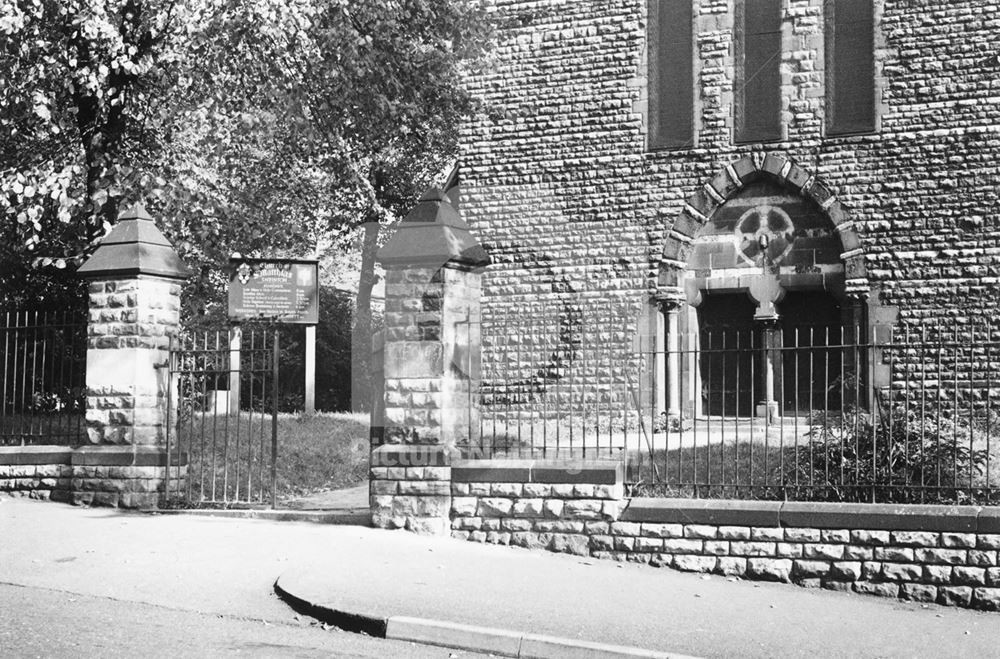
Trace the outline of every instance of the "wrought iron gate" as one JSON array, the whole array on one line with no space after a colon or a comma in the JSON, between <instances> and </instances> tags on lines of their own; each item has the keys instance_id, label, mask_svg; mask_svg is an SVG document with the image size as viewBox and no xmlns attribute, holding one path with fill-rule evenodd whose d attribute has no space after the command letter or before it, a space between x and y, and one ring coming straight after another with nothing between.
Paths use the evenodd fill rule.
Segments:
<instances>
[{"instance_id":1,"label":"wrought iron gate","mask_svg":"<svg viewBox=\"0 0 1000 659\"><path fill-rule=\"evenodd\" d=\"M275 506L278 456L277 427L280 332L275 326L192 332L176 339L171 347L168 452L187 457L186 482L180 493L187 505L208 507Z\"/></svg>"}]
</instances>

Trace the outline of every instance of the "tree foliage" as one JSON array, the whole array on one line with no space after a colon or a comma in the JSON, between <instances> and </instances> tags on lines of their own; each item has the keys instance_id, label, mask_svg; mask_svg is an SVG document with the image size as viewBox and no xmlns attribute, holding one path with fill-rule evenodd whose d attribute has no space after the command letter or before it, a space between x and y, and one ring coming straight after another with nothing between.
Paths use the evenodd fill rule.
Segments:
<instances>
[{"instance_id":1,"label":"tree foliage","mask_svg":"<svg viewBox=\"0 0 1000 659\"><path fill-rule=\"evenodd\" d=\"M47 271L72 269L88 245L115 220L118 199L128 192L141 194L140 178L146 163L155 158L162 139L162 117L154 100L167 85L174 66L171 9L166 3L152 10L134 1L101 3L84 0L32 0L5 3L0 11L0 91L0 213L3 221L5 297L52 296L69 279Z\"/></svg>"},{"instance_id":2,"label":"tree foliage","mask_svg":"<svg viewBox=\"0 0 1000 659\"><path fill-rule=\"evenodd\" d=\"M122 206L142 199L197 276L189 284L188 309L197 315L217 309L225 279L219 268L233 251L254 255L303 254L319 248L340 247L359 236L358 228L370 221L382 227L401 215L456 155L457 128L471 101L460 85L463 71L480 57L490 39L486 8L470 0L16 0L0 7L0 235L5 249L0 277L3 302L51 299L67 291L68 275L110 227ZM369 286L376 231L370 232L365 276Z\"/></svg>"}]
</instances>

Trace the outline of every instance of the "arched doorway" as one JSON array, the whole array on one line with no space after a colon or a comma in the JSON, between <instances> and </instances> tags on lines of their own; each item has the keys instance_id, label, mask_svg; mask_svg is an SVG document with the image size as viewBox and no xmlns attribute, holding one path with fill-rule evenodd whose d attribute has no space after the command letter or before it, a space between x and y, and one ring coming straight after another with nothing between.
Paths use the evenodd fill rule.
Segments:
<instances>
[{"instance_id":1,"label":"arched doorway","mask_svg":"<svg viewBox=\"0 0 1000 659\"><path fill-rule=\"evenodd\" d=\"M665 373L671 415L749 416L808 415L815 410L840 411L845 399L845 383L850 379L856 389L860 387L851 347L865 336L867 277L859 240L847 213L824 185L784 157L762 156L744 159L726 168L691 199L668 233L658 288L668 330L662 341L667 353L681 355Z\"/></svg>"}]
</instances>

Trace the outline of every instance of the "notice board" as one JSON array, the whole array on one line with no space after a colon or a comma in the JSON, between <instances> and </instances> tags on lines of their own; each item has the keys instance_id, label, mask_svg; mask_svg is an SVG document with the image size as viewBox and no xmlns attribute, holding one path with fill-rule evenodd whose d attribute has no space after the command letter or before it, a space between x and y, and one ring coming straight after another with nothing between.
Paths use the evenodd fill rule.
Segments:
<instances>
[{"instance_id":1,"label":"notice board","mask_svg":"<svg viewBox=\"0 0 1000 659\"><path fill-rule=\"evenodd\" d=\"M282 259L258 259L240 258L230 260L231 270L228 303L230 320L236 322L254 319L266 319L284 323L307 324L318 324L318 262L314 260Z\"/></svg>"}]
</instances>

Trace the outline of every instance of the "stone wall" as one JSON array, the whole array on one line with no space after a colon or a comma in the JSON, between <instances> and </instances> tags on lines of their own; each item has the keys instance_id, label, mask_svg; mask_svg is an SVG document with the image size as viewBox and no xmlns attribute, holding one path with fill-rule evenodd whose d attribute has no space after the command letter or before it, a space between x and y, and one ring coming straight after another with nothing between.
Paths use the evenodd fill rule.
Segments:
<instances>
[{"instance_id":1,"label":"stone wall","mask_svg":"<svg viewBox=\"0 0 1000 659\"><path fill-rule=\"evenodd\" d=\"M997 565L998 534L953 533L859 529L826 529L793 527L631 522L614 522L591 528L600 532L590 537L589 551L595 557L638 562L685 571L704 572L750 579L791 582L804 586L873 594L917 601L1000 610L1000 569Z\"/></svg>"},{"instance_id":2,"label":"stone wall","mask_svg":"<svg viewBox=\"0 0 1000 659\"><path fill-rule=\"evenodd\" d=\"M499 470L475 461L457 462L452 472L451 493L452 536L462 539L586 555L590 553L590 535L605 532L610 521L620 517L623 496L619 463L574 463L507 459ZM489 482L488 479L506 475L504 482Z\"/></svg>"},{"instance_id":3,"label":"stone wall","mask_svg":"<svg viewBox=\"0 0 1000 659\"><path fill-rule=\"evenodd\" d=\"M157 450L139 450L129 453L103 447L64 447L32 446L30 447L0 447L0 494L71 503L77 505L94 505L133 508L155 508L167 503L172 493L181 492L185 486L186 468L182 465L179 470L176 465L166 468L166 454Z\"/></svg>"},{"instance_id":4,"label":"stone wall","mask_svg":"<svg viewBox=\"0 0 1000 659\"><path fill-rule=\"evenodd\" d=\"M27 460L19 455L17 458L11 456L10 449L0 451L0 493L14 496L45 500L51 499L54 493L70 490L73 469L70 463L70 449L62 448L46 451L35 451L35 459Z\"/></svg>"},{"instance_id":5,"label":"stone wall","mask_svg":"<svg viewBox=\"0 0 1000 659\"><path fill-rule=\"evenodd\" d=\"M451 501L450 481L451 473L449 453L441 447L426 445L411 446L387 444L373 449L371 456L370 485L370 507L373 525L379 528L394 529L406 529L414 532L439 535L446 532Z\"/></svg>"},{"instance_id":6,"label":"stone wall","mask_svg":"<svg viewBox=\"0 0 1000 659\"><path fill-rule=\"evenodd\" d=\"M552 551L753 580L778 581L812 587L1000 611L1000 508L707 500L623 499L620 465L611 461L487 461L456 461L451 468L451 535L457 539Z\"/></svg>"},{"instance_id":7,"label":"stone wall","mask_svg":"<svg viewBox=\"0 0 1000 659\"><path fill-rule=\"evenodd\" d=\"M1000 62L992 50L1000 31L992 17L997 2L876 0L876 132L836 138L825 134L824 21L822 0L791 0L783 5L782 104L783 140L764 144L736 144L733 139L735 0L695 0L696 135L688 148L652 151L646 146L646 0L502 0L496 4L498 45L489 64L469 80L482 108L462 129L462 213L494 260L483 281L484 370L517 349L519 371L505 371L512 380L559 362L564 384L571 376L581 392L603 382L626 363L634 335L643 333L667 236L683 218L684 204L741 157L769 154L798 163L835 196L853 219L858 244L847 250L863 267L875 303L898 309L897 329L942 325L962 329L996 310L1000 277L1000 213L995 190L1000 181L1000 105L997 101ZM600 366L585 338L623 327L616 355ZM560 362L560 344L576 341L580 347Z\"/></svg>"}]
</instances>

